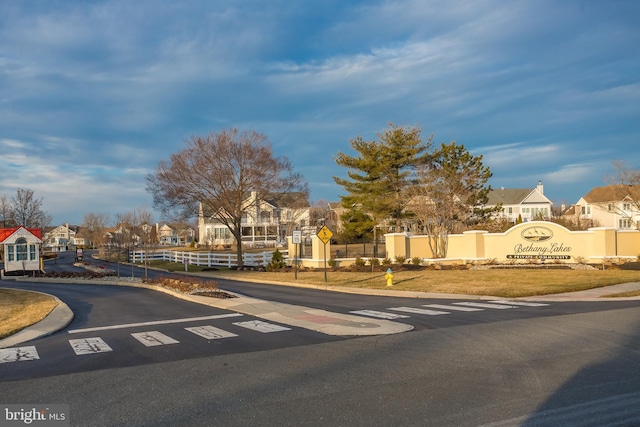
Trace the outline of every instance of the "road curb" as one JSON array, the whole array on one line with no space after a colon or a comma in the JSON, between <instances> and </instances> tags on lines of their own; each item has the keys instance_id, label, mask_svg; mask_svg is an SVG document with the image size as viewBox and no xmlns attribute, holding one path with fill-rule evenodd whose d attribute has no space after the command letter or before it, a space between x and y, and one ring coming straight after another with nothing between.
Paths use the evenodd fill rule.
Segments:
<instances>
[{"instance_id":1,"label":"road curb","mask_svg":"<svg viewBox=\"0 0 640 427\"><path fill-rule=\"evenodd\" d=\"M16 333L4 339L0 340L0 348L5 348L14 346L22 343L53 334L69 325L74 318L74 314L67 304L62 301L57 297L43 292L28 290L23 290L25 291L38 293L52 297L57 303L56 307L42 320L33 325L27 327ZM14 288L6 288L8 289L17 290Z\"/></svg>"}]
</instances>

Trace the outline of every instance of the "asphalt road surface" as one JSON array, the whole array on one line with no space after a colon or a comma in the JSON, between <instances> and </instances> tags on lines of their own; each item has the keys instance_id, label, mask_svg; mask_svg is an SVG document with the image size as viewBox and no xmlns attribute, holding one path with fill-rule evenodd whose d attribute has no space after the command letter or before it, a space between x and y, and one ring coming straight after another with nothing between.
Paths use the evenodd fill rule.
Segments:
<instances>
[{"instance_id":1,"label":"asphalt road surface","mask_svg":"<svg viewBox=\"0 0 640 427\"><path fill-rule=\"evenodd\" d=\"M640 424L640 344L639 335L640 311L637 307L599 312L474 324L385 336L335 340L313 344L231 354L223 354L125 367L106 367L98 370L30 379L0 382L0 393L3 403L65 403L70 405L71 426L284 426L288 425L341 426L632 426ZM15 363L4 363L0 369L14 369ZM34 362L15 362L28 365Z\"/></svg>"}]
</instances>

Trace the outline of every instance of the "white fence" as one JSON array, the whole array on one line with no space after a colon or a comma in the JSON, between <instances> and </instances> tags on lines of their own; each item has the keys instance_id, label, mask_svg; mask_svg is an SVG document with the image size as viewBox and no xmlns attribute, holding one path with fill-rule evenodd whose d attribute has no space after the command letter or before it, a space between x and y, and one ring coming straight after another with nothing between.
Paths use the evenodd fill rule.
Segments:
<instances>
[{"instance_id":1,"label":"white fence","mask_svg":"<svg viewBox=\"0 0 640 427\"><path fill-rule=\"evenodd\" d=\"M192 251L155 250L153 251L133 251L131 260L135 263L143 263L145 259L148 261L158 260L209 267L213 266L234 267L238 265L237 260L237 254L233 253L202 252ZM244 266L248 266L259 267L264 266L271 261L273 252L267 251L257 253L243 253ZM287 251L281 251L284 257L287 258Z\"/></svg>"}]
</instances>

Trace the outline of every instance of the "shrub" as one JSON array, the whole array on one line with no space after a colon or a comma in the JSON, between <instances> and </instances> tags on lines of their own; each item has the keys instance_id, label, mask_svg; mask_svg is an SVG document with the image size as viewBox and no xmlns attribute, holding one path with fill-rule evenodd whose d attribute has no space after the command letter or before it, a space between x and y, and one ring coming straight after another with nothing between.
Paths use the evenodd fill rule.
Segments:
<instances>
[{"instance_id":1,"label":"shrub","mask_svg":"<svg viewBox=\"0 0 640 427\"><path fill-rule=\"evenodd\" d=\"M407 258L404 256L397 256L395 257L396 263L400 264L404 264L405 263Z\"/></svg>"},{"instance_id":2,"label":"shrub","mask_svg":"<svg viewBox=\"0 0 640 427\"><path fill-rule=\"evenodd\" d=\"M418 257L414 257L412 258L411 259L411 263L416 266L417 266L421 265L422 261L422 259Z\"/></svg>"},{"instance_id":3,"label":"shrub","mask_svg":"<svg viewBox=\"0 0 640 427\"><path fill-rule=\"evenodd\" d=\"M391 266L393 263L391 259L387 257L385 257L381 262L383 266Z\"/></svg>"},{"instance_id":4,"label":"shrub","mask_svg":"<svg viewBox=\"0 0 640 427\"><path fill-rule=\"evenodd\" d=\"M360 256L356 256L355 261L356 262L354 262L357 267L362 267L366 265L366 260L362 259Z\"/></svg>"},{"instance_id":5,"label":"shrub","mask_svg":"<svg viewBox=\"0 0 640 427\"><path fill-rule=\"evenodd\" d=\"M368 260L370 266L374 267L375 266L379 266L380 264L380 260L377 258L373 257Z\"/></svg>"},{"instance_id":6,"label":"shrub","mask_svg":"<svg viewBox=\"0 0 640 427\"><path fill-rule=\"evenodd\" d=\"M335 268L337 264L337 262L335 258L331 258L328 260L328 264L331 268Z\"/></svg>"},{"instance_id":7,"label":"shrub","mask_svg":"<svg viewBox=\"0 0 640 427\"><path fill-rule=\"evenodd\" d=\"M277 250L273 252L271 261L266 265L266 270L269 271L275 271L283 269L285 265L284 259L282 254L279 250L275 249Z\"/></svg>"}]
</instances>

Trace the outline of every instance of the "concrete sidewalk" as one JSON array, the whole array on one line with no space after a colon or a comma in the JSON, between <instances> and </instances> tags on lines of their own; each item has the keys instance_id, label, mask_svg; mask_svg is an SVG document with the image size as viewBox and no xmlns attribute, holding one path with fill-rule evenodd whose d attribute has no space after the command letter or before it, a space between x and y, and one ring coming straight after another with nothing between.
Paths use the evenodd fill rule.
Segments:
<instances>
[{"instance_id":1,"label":"concrete sidewalk","mask_svg":"<svg viewBox=\"0 0 640 427\"><path fill-rule=\"evenodd\" d=\"M142 287L171 294L177 297L194 302L240 313L283 324L307 329L330 335L341 336L355 336L380 335L400 333L412 330L413 326L399 322L331 312L307 307L262 300L243 296L224 299L178 293L165 288L130 282L100 282L104 285ZM73 313L65 303L59 300L58 305L44 320L0 341L0 348L9 347L54 333L66 327L73 320ZM640 290L640 282L625 283L577 292L516 298L510 300L545 301L556 301L560 302L573 301L597 301L640 300L640 297L622 298L603 298L609 295L625 292ZM286 283L279 283L283 285L304 287L356 294L430 299L475 299L508 300L510 299L487 296L465 295L399 291L383 289L379 290L331 287ZM86 284L96 284L96 281L61 279L38 279L38 281Z\"/></svg>"},{"instance_id":2,"label":"concrete sidewalk","mask_svg":"<svg viewBox=\"0 0 640 427\"><path fill-rule=\"evenodd\" d=\"M632 282L628 283L600 287L587 290L574 292L553 294L518 298L522 300L539 301L554 301L558 302L577 301L608 301L631 300L636 300L640 301L640 296L632 297L609 297L609 296L628 292L632 292L640 290L640 282Z\"/></svg>"}]
</instances>

